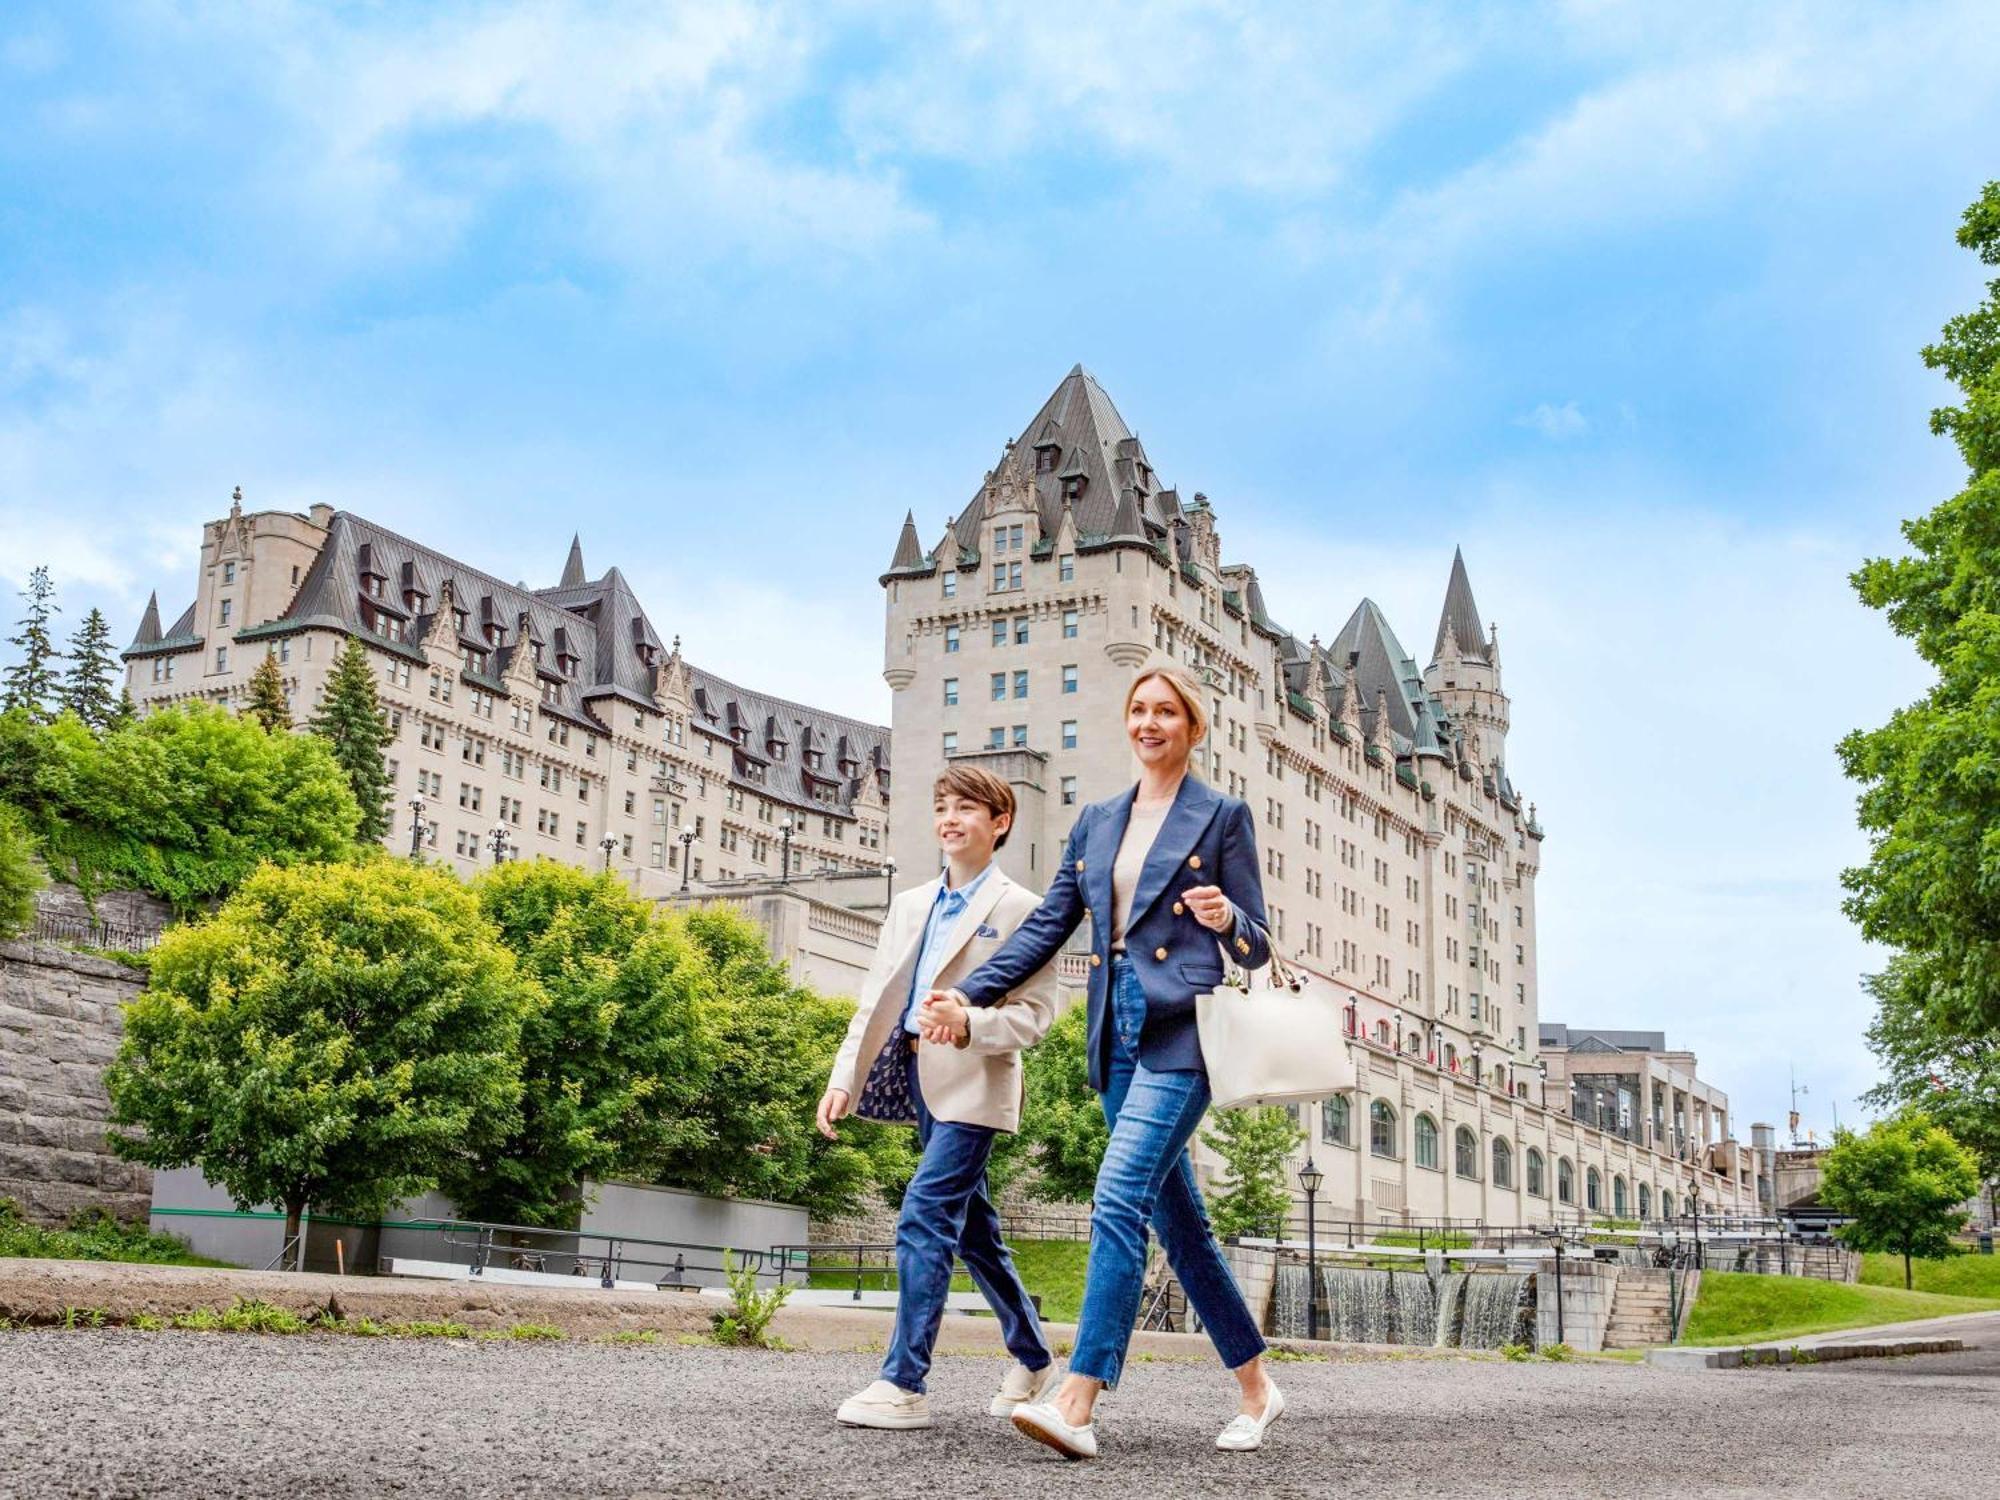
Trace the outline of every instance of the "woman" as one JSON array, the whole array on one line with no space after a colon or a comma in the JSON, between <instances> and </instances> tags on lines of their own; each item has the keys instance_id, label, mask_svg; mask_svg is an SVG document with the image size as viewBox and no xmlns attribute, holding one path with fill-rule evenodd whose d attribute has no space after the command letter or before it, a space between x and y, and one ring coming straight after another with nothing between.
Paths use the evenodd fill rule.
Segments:
<instances>
[{"instance_id":1,"label":"woman","mask_svg":"<svg viewBox=\"0 0 2000 1500\"><path fill-rule=\"evenodd\" d=\"M1216 1441L1224 1450L1254 1450L1285 1404L1263 1367L1264 1340L1210 1232L1186 1148L1210 1101L1196 1021L1196 997L1222 983L1222 945L1242 968L1259 967L1270 958L1251 814L1242 800L1218 794L1188 773L1189 756L1208 730L1201 686L1178 666L1153 666L1136 678L1125 701L1126 731L1141 772L1133 789L1082 809L1043 901L990 959L949 992L932 994L923 1010L928 1034L939 1040L957 1034L962 1007L992 1005L1050 961L1087 915L1092 923L1087 1037L1089 1079L1112 1129L1096 1183L1085 1294L1068 1373L1054 1398L1015 1409L1016 1428L1074 1459L1096 1456L1093 1404L1120 1375L1140 1299L1149 1219L1192 1307L1241 1387L1241 1408Z\"/></svg>"}]
</instances>

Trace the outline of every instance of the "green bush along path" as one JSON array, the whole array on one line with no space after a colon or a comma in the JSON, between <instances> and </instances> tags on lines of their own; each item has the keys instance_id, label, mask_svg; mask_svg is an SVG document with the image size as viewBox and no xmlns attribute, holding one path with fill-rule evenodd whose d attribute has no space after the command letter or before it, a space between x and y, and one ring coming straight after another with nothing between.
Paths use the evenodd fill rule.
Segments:
<instances>
[{"instance_id":1,"label":"green bush along path","mask_svg":"<svg viewBox=\"0 0 2000 1500\"><path fill-rule=\"evenodd\" d=\"M1882 1285L1832 1283L1807 1278L1739 1273L1705 1272L1682 1342L1695 1345L1739 1344L1881 1324L2000 1309L2000 1296L1949 1296ZM1901 1282L1901 1258L1883 1255L1881 1261L1895 1261L1895 1281Z\"/></svg>"},{"instance_id":2,"label":"green bush along path","mask_svg":"<svg viewBox=\"0 0 2000 1500\"><path fill-rule=\"evenodd\" d=\"M1074 1322L1080 1312L1088 1250L1088 1241L1048 1240L1010 1240L1009 1246L1028 1292L1040 1297L1042 1318L1052 1322ZM852 1290L856 1273L830 1265L813 1270L808 1283L814 1289ZM876 1267L861 1272L862 1289L873 1291L893 1290L896 1284L893 1269ZM970 1279L962 1273L954 1277L950 1289L955 1292L976 1291Z\"/></svg>"}]
</instances>

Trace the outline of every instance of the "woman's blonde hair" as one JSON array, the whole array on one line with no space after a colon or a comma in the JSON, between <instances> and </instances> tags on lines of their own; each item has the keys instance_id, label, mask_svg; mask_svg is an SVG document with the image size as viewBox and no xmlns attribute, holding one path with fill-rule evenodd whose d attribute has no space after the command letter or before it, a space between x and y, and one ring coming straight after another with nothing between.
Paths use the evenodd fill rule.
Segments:
<instances>
[{"instance_id":1,"label":"woman's blonde hair","mask_svg":"<svg viewBox=\"0 0 2000 1500\"><path fill-rule=\"evenodd\" d=\"M1194 674L1178 664L1160 663L1146 666L1136 675L1128 689L1124 705L1125 714L1129 715L1132 702L1139 688L1147 682L1156 679L1164 683L1181 703L1190 723L1190 747L1200 744L1206 737L1209 727L1209 713L1204 702L1204 688Z\"/></svg>"}]
</instances>

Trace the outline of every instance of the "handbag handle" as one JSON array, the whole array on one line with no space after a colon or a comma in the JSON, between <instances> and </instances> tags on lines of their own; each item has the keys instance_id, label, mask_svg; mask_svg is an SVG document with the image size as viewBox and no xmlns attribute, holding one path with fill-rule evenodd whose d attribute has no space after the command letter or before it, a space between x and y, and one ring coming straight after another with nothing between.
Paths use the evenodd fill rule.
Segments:
<instances>
[{"instance_id":1,"label":"handbag handle","mask_svg":"<svg viewBox=\"0 0 2000 1500\"><path fill-rule=\"evenodd\" d=\"M1267 927L1251 918L1238 907L1239 918L1257 930L1264 940L1268 955L1268 966L1271 972L1271 988L1285 988L1297 993L1303 986L1302 978L1283 959ZM1245 993L1252 987L1249 978L1250 971L1235 962L1229 955L1228 945L1218 936L1217 940L1228 967L1242 970L1245 975Z\"/></svg>"}]
</instances>

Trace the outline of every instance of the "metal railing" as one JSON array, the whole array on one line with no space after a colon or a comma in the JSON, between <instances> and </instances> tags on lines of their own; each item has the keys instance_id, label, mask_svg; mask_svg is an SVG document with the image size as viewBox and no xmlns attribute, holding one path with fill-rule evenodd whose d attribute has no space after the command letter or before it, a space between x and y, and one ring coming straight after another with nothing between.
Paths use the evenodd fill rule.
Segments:
<instances>
[{"instance_id":1,"label":"metal railing","mask_svg":"<svg viewBox=\"0 0 2000 1500\"><path fill-rule=\"evenodd\" d=\"M32 925L31 936L34 941L56 944L71 944L131 952L146 952L156 945L160 934L152 929L117 925L99 921L93 918L38 912Z\"/></svg>"},{"instance_id":2,"label":"metal railing","mask_svg":"<svg viewBox=\"0 0 2000 1500\"><path fill-rule=\"evenodd\" d=\"M478 1277L494 1267L596 1279L601 1287L612 1288L619 1279L642 1279L664 1289L693 1287L688 1276L701 1273L720 1278L730 1266L751 1268L759 1276L773 1275L769 1262L774 1251L689 1243L591 1231L514 1225L485 1221L446 1220L439 1223L443 1244L467 1253L471 1276Z\"/></svg>"}]
</instances>

